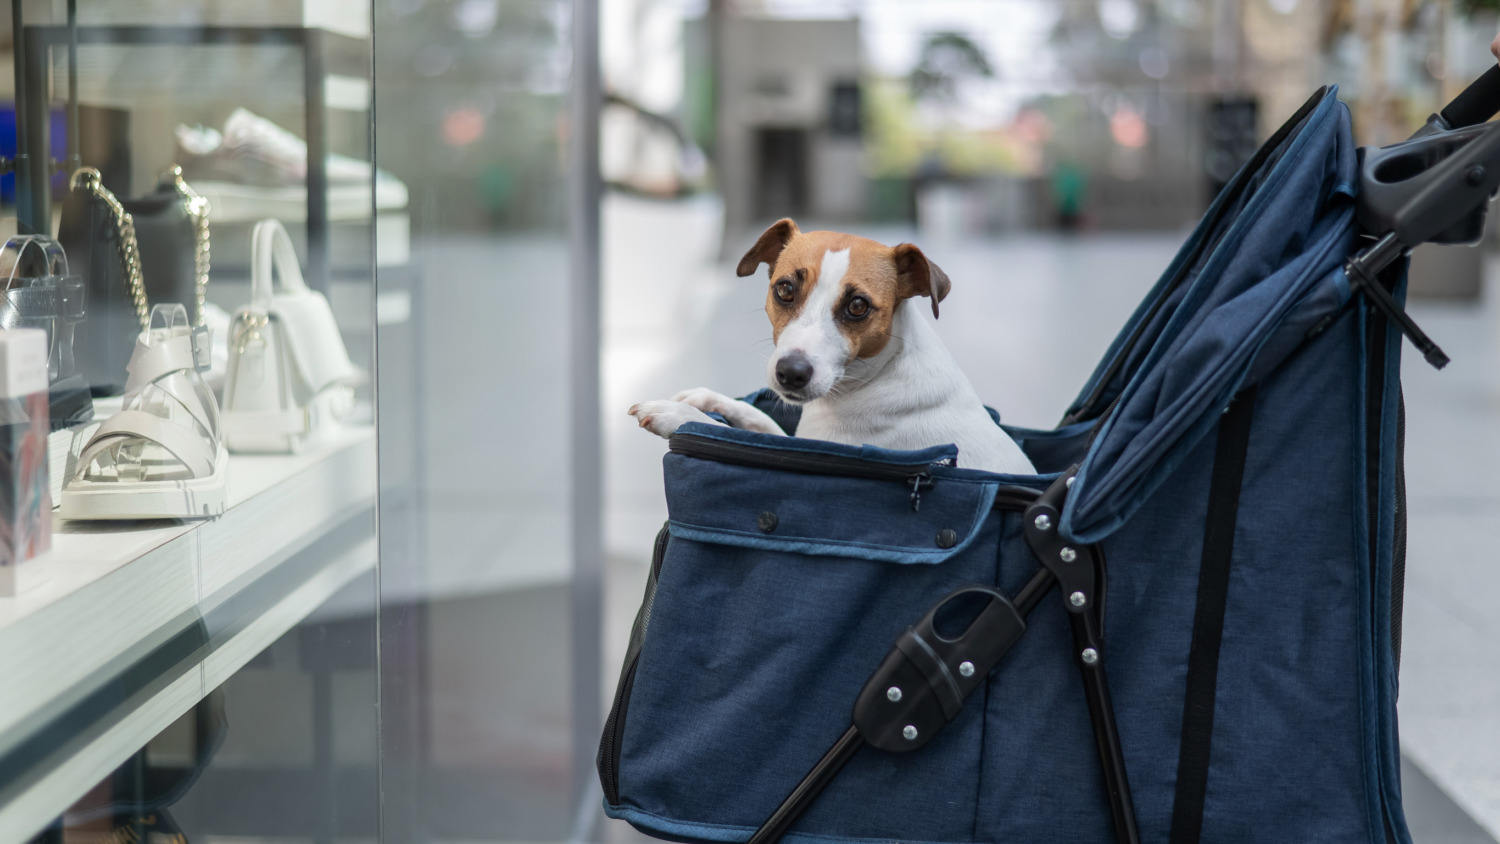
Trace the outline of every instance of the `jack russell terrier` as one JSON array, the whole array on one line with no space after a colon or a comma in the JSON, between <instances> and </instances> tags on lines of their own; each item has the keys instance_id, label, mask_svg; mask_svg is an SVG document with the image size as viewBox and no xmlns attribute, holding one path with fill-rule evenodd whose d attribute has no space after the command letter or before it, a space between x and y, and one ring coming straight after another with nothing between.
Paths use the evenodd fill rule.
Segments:
<instances>
[{"instance_id":1,"label":"jack russell terrier","mask_svg":"<svg viewBox=\"0 0 1500 844\"><path fill-rule=\"evenodd\" d=\"M768 228L738 263L737 276L750 276L762 262L771 268L766 310L772 324L775 349L766 366L769 385L786 402L804 406L796 436L849 444L908 450L946 443L957 444L961 466L1001 473L1034 474L1034 467L1018 446L992 419L913 298L930 297L934 319L951 286L948 277L913 244L887 247L870 239L829 231L801 232L791 219L782 219ZM718 412L734 427L781 436L785 433L768 415L749 404L701 387L680 393L672 399L643 402L629 409L642 427L667 438L687 421L719 424L704 412Z\"/></svg>"}]
</instances>

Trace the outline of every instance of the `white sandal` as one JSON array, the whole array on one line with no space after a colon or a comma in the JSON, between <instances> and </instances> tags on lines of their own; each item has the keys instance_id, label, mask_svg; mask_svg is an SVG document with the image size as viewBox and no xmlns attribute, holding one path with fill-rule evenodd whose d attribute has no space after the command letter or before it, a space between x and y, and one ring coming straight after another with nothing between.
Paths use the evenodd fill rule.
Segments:
<instances>
[{"instance_id":1,"label":"white sandal","mask_svg":"<svg viewBox=\"0 0 1500 844\"><path fill-rule=\"evenodd\" d=\"M96 427L77 456L75 468L64 489L59 514L64 519L120 519L202 518L220 515L225 510L228 455L222 441L216 401L200 374L208 368L209 346L206 330L192 328L183 305L161 305L153 307L149 329L138 337L129 365L123 409Z\"/></svg>"}]
</instances>

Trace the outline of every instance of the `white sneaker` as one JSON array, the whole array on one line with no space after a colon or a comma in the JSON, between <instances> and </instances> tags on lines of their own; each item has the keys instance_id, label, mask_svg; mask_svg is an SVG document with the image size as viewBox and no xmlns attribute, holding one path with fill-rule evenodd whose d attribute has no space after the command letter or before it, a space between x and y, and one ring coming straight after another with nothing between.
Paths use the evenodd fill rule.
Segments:
<instances>
[{"instance_id":1,"label":"white sneaker","mask_svg":"<svg viewBox=\"0 0 1500 844\"><path fill-rule=\"evenodd\" d=\"M307 146L305 141L290 131L241 107L232 111L221 132L210 127L178 125L176 134L180 147L186 154L182 163L185 175L188 179L233 181L245 184L284 186L305 183L307 171ZM326 161L330 184L369 184L372 171L371 163L332 153ZM395 180L395 176L383 171L376 171L375 180Z\"/></svg>"},{"instance_id":2,"label":"white sneaker","mask_svg":"<svg viewBox=\"0 0 1500 844\"><path fill-rule=\"evenodd\" d=\"M209 127L177 125L176 134L184 177L210 202L214 220L225 221L276 216L291 220L304 213L307 158L307 143L293 133L244 108L237 108L226 120L222 131ZM405 209L409 199L406 185L387 171L371 167L371 163L340 155L328 155L327 162L331 219L355 219L368 214L370 185L373 170L376 208L381 211Z\"/></svg>"}]
</instances>

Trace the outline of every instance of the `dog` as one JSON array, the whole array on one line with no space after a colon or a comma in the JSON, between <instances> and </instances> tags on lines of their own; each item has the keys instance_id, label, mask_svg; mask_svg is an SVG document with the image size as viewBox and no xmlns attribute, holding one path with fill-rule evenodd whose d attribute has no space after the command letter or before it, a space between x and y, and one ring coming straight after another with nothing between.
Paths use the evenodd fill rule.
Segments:
<instances>
[{"instance_id":1,"label":"dog","mask_svg":"<svg viewBox=\"0 0 1500 844\"><path fill-rule=\"evenodd\" d=\"M951 286L948 276L911 243L889 247L862 237L830 231L801 232L792 219L781 219L767 229L737 264L737 276L747 277L763 263L770 267L766 307L776 348L767 363L767 383L783 401L803 407L795 436L841 443L907 450L947 443L958 445L960 466L1000 473L1035 474L1034 467L1019 447L994 421L923 313L917 297L929 298L934 320ZM717 412L733 427L782 436L785 432L766 414L751 405L702 387L680 393L669 400L646 401L629 408L641 426L665 438L689 421L719 424L705 413Z\"/></svg>"}]
</instances>

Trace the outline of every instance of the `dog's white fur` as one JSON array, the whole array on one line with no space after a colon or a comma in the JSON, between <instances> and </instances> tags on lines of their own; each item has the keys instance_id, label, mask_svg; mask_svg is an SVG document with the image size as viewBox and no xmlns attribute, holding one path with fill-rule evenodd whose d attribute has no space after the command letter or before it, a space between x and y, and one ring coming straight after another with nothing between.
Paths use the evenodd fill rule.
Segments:
<instances>
[{"instance_id":1,"label":"dog's white fur","mask_svg":"<svg viewBox=\"0 0 1500 844\"><path fill-rule=\"evenodd\" d=\"M824 251L817 282L795 318L783 328L773 353L768 360L766 372L767 382L777 389L776 367L783 357L795 353L804 354L813 365L813 378L800 393L811 396L826 396L833 392L845 376L846 363L857 364L859 360L850 361L852 350L848 341L839 330L833 317L841 293L840 286L849 269L850 249Z\"/></svg>"},{"instance_id":2,"label":"dog's white fur","mask_svg":"<svg viewBox=\"0 0 1500 844\"><path fill-rule=\"evenodd\" d=\"M768 384L784 398L804 406L796 436L856 445L865 444L894 449L915 449L950 442L959 446L959 466L1003 473L1033 474L1035 469L1019 447L993 420L917 303L909 297L898 302L890 327L891 341L872 357L857 358L834 319L842 279L849 269L850 252L846 249L825 251L818 280L796 317L783 328L767 367ZM705 388L681 392L669 400L647 401L629 409L643 427L665 438L689 421L719 424L704 412L719 412L733 427L773 434L784 433L769 416L750 405ZM812 380L794 398L779 386L776 374L777 362L795 352L806 356L814 366Z\"/></svg>"}]
</instances>

